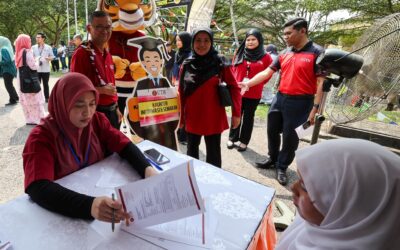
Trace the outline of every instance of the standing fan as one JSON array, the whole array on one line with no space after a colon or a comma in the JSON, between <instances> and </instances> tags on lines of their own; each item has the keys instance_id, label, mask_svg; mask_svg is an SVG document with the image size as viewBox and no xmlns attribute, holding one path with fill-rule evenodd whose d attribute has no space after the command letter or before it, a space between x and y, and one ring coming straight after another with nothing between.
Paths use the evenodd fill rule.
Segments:
<instances>
[{"instance_id":1,"label":"standing fan","mask_svg":"<svg viewBox=\"0 0 400 250\"><path fill-rule=\"evenodd\" d=\"M400 92L400 12L386 17L376 22L373 26L366 30L361 38L357 41L353 47L357 54L364 58L364 63L359 73L353 78L344 80L337 88L333 88L328 97L325 107L325 112L329 116L330 120L337 124L343 124L360 121L376 113L380 110L384 108L388 98Z\"/></svg>"}]
</instances>

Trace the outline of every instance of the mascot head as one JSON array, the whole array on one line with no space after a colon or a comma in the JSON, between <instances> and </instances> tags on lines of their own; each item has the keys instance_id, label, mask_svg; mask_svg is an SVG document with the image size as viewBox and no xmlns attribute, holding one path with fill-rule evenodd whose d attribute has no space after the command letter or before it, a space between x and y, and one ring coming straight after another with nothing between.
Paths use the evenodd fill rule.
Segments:
<instances>
[{"instance_id":1,"label":"mascot head","mask_svg":"<svg viewBox=\"0 0 400 250\"><path fill-rule=\"evenodd\" d=\"M152 25L156 19L156 7L155 0L99 0L97 9L102 10L106 12L111 16L113 24L113 31L134 32L145 28Z\"/></svg>"}]
</instances>

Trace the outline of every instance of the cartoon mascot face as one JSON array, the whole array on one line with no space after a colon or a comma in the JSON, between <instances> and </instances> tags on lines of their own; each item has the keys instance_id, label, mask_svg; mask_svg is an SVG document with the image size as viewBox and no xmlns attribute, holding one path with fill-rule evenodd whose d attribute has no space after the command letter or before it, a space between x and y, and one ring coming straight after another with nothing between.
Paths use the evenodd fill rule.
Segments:
<instances>
[{"instance_id":1,"label":"cartoon mascot face","mask_svg":"<svg viewBox=\"0 0 400 250\"><path fill-rule=\"evenodd\" d=\"M153 24L156 18L156 5L154 0L99 0L98 3L98 9L104 10L111 16L113 24L113 30L116 31L134 32L145 28Z\"/></svg>"}]
</instances>

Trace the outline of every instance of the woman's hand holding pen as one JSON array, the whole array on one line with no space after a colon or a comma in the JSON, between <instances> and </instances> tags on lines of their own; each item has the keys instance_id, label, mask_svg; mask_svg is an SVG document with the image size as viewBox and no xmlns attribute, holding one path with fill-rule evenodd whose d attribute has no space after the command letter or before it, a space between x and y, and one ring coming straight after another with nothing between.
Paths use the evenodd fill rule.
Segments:
<instances>
[{"instance_id":1,"label":"woman's hand holding pen","mask_svg":"<svg viewBox=\"0 0 400 250\"><path fill-rule=\"evenodd\" d=\"M123 209L122 204L118 201L114 201L109 197L104 196L102 197L96 197L93 202L92 204L91 211L91 215L96 219L102 221L109 222L111 223L113 219L113 209L115 209L114 216L115 214L115 223L119 223L120 221L125 220L129 221L130 217L129 213L124 212Z\"/></svg>"},{"instance_id":2,"label":"woman's hand holding pen","mask_svg":"<svg viewBox=\"0 0 400 250\"><path fill-rule=\"evenodd\" d=\"M155 175L158 175L158 173L152 166L148 166L147 168L146 166L145 173L145 178L148 178Z\"/></svg>"}]
</instances>

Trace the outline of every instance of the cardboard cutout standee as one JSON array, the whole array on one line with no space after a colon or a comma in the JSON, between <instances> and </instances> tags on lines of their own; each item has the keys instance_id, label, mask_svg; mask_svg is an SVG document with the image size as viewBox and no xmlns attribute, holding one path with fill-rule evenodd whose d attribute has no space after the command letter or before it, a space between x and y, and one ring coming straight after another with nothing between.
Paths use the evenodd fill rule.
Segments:
<instances>
[{"instance_id":1,"label":"cardboard cutout standee","mask_svg":"<svg viewBox=\"0 0 400 250\"><path fill-rule=\"evenodd\" d=\"M137 80L147 75L142 67L138 59L138 52L137 48L126 45L129 39L146 36L142 31L144 28L152 25L156 19L156 5L154 0L99 0L97 9L105 11L111 16L113 29L111 37L109 41L109 51L113 57L113 61L115 65L115 75L118 98L118 105L121 113L124 113L127 97L131 96Z\"/></svg>"},{"instance_id":2,"label":"cardboard cutout standee","mask_svg":"<svg viewBox=\"0 0 400 250\"><path fill-rule=\"evenodd\" d=\"M165 61L169 57L163 40L159 38L147 37L129 39L128 44L139 49L139 60L149 76L139 79L133 93L132 97L128 99L127 108L129 112L128 117L130 129L138 136L175 150L177 149L175 131L178 125L179 117L179 107L176 88L171 85L166 77L161 75Z\"/></svg>"}]
</instances>

